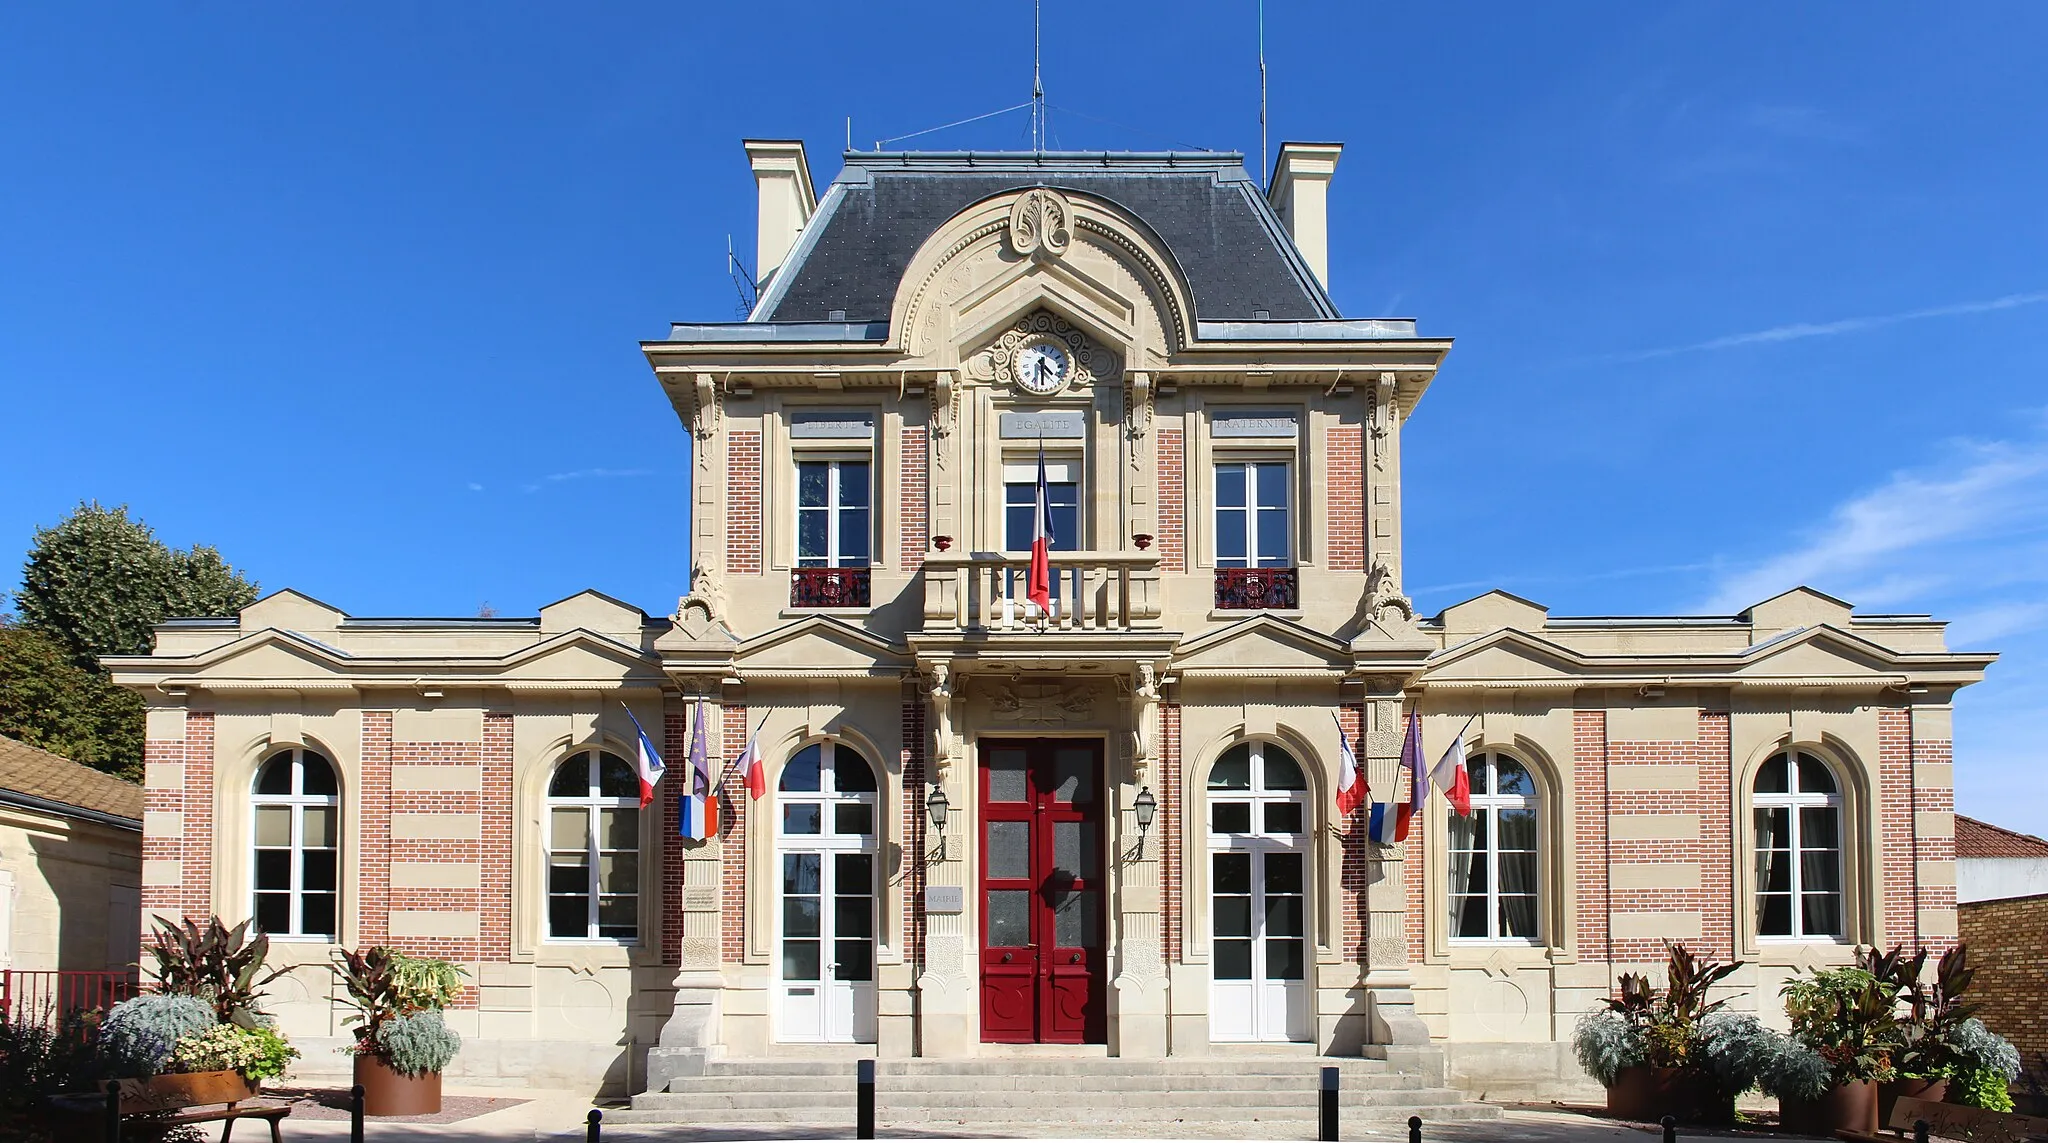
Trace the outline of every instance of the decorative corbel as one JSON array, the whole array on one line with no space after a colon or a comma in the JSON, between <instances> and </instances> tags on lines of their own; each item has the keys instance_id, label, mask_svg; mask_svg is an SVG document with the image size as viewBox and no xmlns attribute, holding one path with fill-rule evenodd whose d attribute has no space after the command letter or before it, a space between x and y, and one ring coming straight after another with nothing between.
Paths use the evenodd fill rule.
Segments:
<instances>
[{"instance_id":1,"label":"decorative corbel","mask_svg":"<svg viewBox=\"0 0 2048 1143\"><path fill-rule=\"evenodd\" d=\"M1129 445L1130 465L1135 472L1143 472L1146 453L1145 442L1150 430L1153 416L1153 395L1150 374L1144 371L1131 371L1126 374L1127 386L1125 401L1125 430Z\"/></svg>"},{"instance_id":2,"label":"decorative corbel","mask_svg":"<svg viewBox=\"0 0 2048 1143\"><path fill-rule=\"evenodd\" d=\"M942 469L948 467L949 440L954 430L956 391L956 376L953 370L937 370L934 376L931 392L931 405L930 426L934 466Z\"/></svg>"},{"instance_id":3,"label":"decorative corbel","mask_svg":"<svg viewBox=\"0 0 2048 1143\"><path fill-rule=\"evenodd\" d=\"M1375 469L1384 469L1389 440L1399 420L1398 376L1392 372L1381 372L1373 389L1373 403L1371 419L1372 458Z\"/></svg>"},{"instance_id":4,"label":"decorative corbel","mask_svg":"<svg viewBox=\"0 0 2048 1143\"><path fill-rule=\"evenodd\" d=\"M1137 678L1131 694L1132 718L1132 753L1133 782L1141 787L1149 786L1151 777L1150 770L1153 757L1154 732L1153 720L1160 694L1155 668L1151 663L1138 663Z\"/></svg>"}]
</instances>

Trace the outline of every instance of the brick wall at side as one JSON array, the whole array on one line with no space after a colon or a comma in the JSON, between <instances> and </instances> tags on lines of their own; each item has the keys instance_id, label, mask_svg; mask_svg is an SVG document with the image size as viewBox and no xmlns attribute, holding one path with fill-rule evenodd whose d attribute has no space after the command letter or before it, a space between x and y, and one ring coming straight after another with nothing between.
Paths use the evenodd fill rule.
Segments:
<instances>
[{"instance_id":1,"label":"brick wall at side","mask_svg":"<svg viewBox=\"0 0 2048 1143\"><path fill-rule=\"evenodd\" d=\"M145 764L182 764L184 781L179 788L156 788L145 791L145 814L179 813L182 828L176 833L149 829L146 817L142 857L147 861L174 861L180 863L180 876L176 884L146 885L141 889L142 927L146 934L155 916L204 918L218 911L212 899L212 864L214 787L213 770L214 713L192 711L185 716L183 738L148 740L144 746Z\"/></svg>"},{"instance_id":2,"label":"brick wall at side","mask_svg":"<svg viewBox=\"0 0 2048 1143\"><path fill-rule=\"evenodd\" d=\"M1952 785L1918 785L1916 796L1918 813L1954 814L1954 793ZM1919 767L1946 767L1952 763L1952 741L1944 739L1922 739L1914 742L1915 764ZM1942 836L1919 836L1918 841L1918 861L1923 862L1953 862L1955 858L1955 840L1952 828ZM1924 910L1957 909L1957 887L1953 884L1931 885L1923 878L1919 887L1920 907ZM1944 936L1923 933L1924 943L1937 954L1955 943ZM2047 987L2048 979L2038 978Z\"/></svg>"},{"instance_id":3,"label":"brick wall at side","mask_svg":"<svg viewBox=\"0 0 2048 1143\"><path fill-rule=\"evenodd\" d=\"M680 760L668 766L660 784L658 795L662 809L662 940L663 964L671 966L680 966L683 931L682 907L684 882L684 850L679 841L681 822L680 792L687 773L688 729L688 709L680 699L668 699L664 705L662 754L664 758Z\"/></svg>"},{"instance_id":4,"label":"brick wall at side","mask_svg":"<svg viewBox=\"0 0 2048 1143\"><path fill-rule=\"evenodd\" d=\"M1904 709L1880 710L1877 806L1880 850L1878 896L1882 912L1883 944L1905 943L1909 949L1917 943L1918 930L1915 890L1911 715Z\"/></svg>"},{"instance_id":5,"label":"brick wall at side","mask_svg":"<svg viewBox=\"0 0 2048 1143\"><path fill-rule=\"evenodd\" d=\"M1363 571L1366 566L1365 510L1362 429L1355 426L1338 426L1326 430L1325 455L1328 528L1325 565L1331 571Z\"/></svg>"},{"instance_id":6,"label":"brick wall at side","mask_svg":"<svg viewBox=\"0 0 2048 1143\"><path fill-rule=\"evenodd\" d=\"M929 546L928 475L927 430L921 427L903 429L902 442L901 475L896 494L900 501L901 564L904 575L912 574L920 570Z\"/></svg>"},{"instance_id":7,"label":"brick wall at side","mask_svg":"<svg viewBox=\"0 0 2048 1143\"><path fill-rule=\"evenodd\" d=\"M725 705L723 709L722 754L715 754L709 761L714 773L725 775L719 791L722 802L718 818L723 847L721 919L722 923L722 961L737 963L744 959L747 880L746 838L747 824L745 809L748 799L743 773L725 773L726 762L737 758L746 746L748 708L743 705Z\"/></svg>"},{"instance_id":8,"label":"brick wall at side","mask_svg":"<svg viewBox=\"0 0 2048 1143\"><path fill-rule=\"evenodd\" d=\"M759 574L763 569L763 535L762 434L756 430L736 430L729 433L727 478L726 569L730 574Z\"/></svg>"},{"instance_id":9,"label":"brick wall at side","mask_svg":"<svg viewBox=\"0 0 2048 1143\"><path fill-rule=\"evenodd\" d=\"M1607 960L1608 947L1607 804L1606 712L1601 710L1575 710L1573 774L1575 801L1576 896L1577 906L1576 928L1579 957L1583 960Z\"/></svg>"},{"instance_id":10,"label":"brick wall at side","mask_svg":"<svg viewBox=\"0 0 2048 1143\"><path fill-rule=\"evenodd\" d=\"M391 798L391 761L393 749L393 712L386 710L366 710L361 713L362 727L358 837L362 855L357 863L357 893L360 904L356 911L359 947L390 944L389 934L391 841L390 832Z\"/></svg>"},{"instance_id":11,"label":"brick wall at side","mask_svg":"<svg viewBox=\"0 0 2048 1143\"><path fill-rule=\"evenodd\" d=\"M1162 427L1158 432L1157 473L1158 495L1158 543L1162 572L1183 572L1187 570L1186 543L1186 450L1184 429Z\"/></svg>"},{"instance_id":12,"label":"brick wall at side","mask_svg":"<svg viewBox=\"0 0 2048 1143\"><path fill-rule=\"evenodd\" d=\"M1182 785L1181 709L1179 704L1162 702L1159 706L1159 737L1156 762L1159 768L1158 788L1160 793L1158 833L1162 839L1160 882L1162 910L1162 939L1168 963L1180 963L1183 952L1183 826L1185 795Z\"/></svg>"},{"instance_id":13,"label":"brick wall at side","mask_svg":"<svg viewBox=\"0 0 2048 1143\"><path fill-rule=\"evenodd\" d=\"M1339 840L1341 848L1341 886L1344 959L1363 965L1368 963L1369 852L1364 805L1341 822ZM1363 738L1364 706L1357 704L1343 704L1337 710L1341 733L1361 759L1365 753Z\"/></svg>"},{"instance_id":14,"label":"brick wall at side","mask_svg":"<svg viewBox=\"0 0 2048 1143\"><path fill-rule=\"evenodd\" d=\"M1966 903L1958 908L1960 935L1969 948L1969 963L1976 973L1970 989L1970 1001L1980 1006L1979 1016L1992 1030L2012 1041L2030 1070L2040 1070L2043 1054L2048 1052L2048 894L2014 899Z\"/></svg>"}]
</instances>

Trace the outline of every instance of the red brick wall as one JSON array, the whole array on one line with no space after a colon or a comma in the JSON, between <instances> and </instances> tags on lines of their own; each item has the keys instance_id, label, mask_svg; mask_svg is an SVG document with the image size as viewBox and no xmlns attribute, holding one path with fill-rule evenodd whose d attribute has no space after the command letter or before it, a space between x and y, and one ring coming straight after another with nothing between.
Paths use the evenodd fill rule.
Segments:
<instances>
[{"instance_id":1,"label":"red brick wall","mask_svg":"<svg viewBox=\"0 0 2048 1143\"><path fill-rule=\"evenodd\" d=\"M1584 960L1607 959L1608 926L1607 827L1607 770L1606 711L1597 710L1574 711L1574 754L1576 881L1578 955Z\"/></svg>"},{"instance_id":2,"label":"red brick wall","mask_svg":"<svg viewBox=\"0 0 2048 1143\"><path fill-rule=\"evenodd\" d=\"M489 959L510 959L512 945L513 851L512 835L513 801L513 716L507 712L487 712L484 718L481 783L483 792L482 851L479 955Z\"/></svg>"},{"instance_id":3,"label":"red brick wall","mask_svg":"<svg viewBox=\"0 0 2048 1143\"><path fill-rule=\"evenodd\" d=\"M929 546L928 509L928 475L927 430L922 427L904 429L902 440L901 479L894 495L900 503L901 564L905 575L920 570ZM885 508L891 500L889 495L878 493L876 502Z\"/></svg>"},{"instance_id":4,"label":"red brick wall","mask_svg":"<svg viewBox=\"0 0 2048 1143\"><path fill-rule=\"evenodd\" d=\"M1159 703L1159 731L1155 760L1159 770L1156 795L1159 800L1157 832L1162 840L1161 867L1162 941L1165 958L1169 964L1181 962L1182 957L1184 902L1183 839L1182 835L1184 810L1181 728L1181 709L1178 703Z\"/></svg>"},{"instance_id":5,"label":"red brick wall","mask_svg":"<svg viewBox=\"0 0 2048 1143\"><path fill-rule=\"evenodd\" d=\"M387 710L368 710L361 712L362 730L360 793L356 808L359 819L357 831L361 853L356 863L358 907L358 947L387 944L390 901L390 815L391 809L390 768L393 749L393 713Z\"/></svg>"},{"instance_id":6,"label":"red brick wall","mask_svg":"<svg viewBox=\"0 0 2048 1143\"><path fill-rule=\"evenodd\" d=\"M1611 864L1697 863L1700 874L1699 888L1611 888L1613 913L1699 910L1702 918L1702 939L1687 942L1694 951L1727 959L1734 955L1731 906L1732 850L1729 801L1729 721L1727 713L1702 711L1698 717L1696 741L1607 741L1603 766L1666 766L1693 770L1693 789L1607 790L1607 808L1612 817L1696 815L1700 830L1696 839L1610 840ZM1661 961L1666 954L1660 937L1615 939L1612 956L1619 962Z\"/></svg>"},{"instance_id":7,"label":"red brick wall","mask_svg":"<svg viewBox=\"0 0 2048 1143\"><path fill-rule=\"evenodd\" d=\"M1954 814L1953 786L1923 786L1916 791L1918 812ZM1952 743L1945 739L1923 739L1914 743L1915 766L1946 765L1952 763ZM1918 860L1923 861L1953 861L1955 857L1955 840L1952 831L1946 836L1923 836L1918 839ZM1923 882L1919 889L1921 907L1929 909L1954 908L1957 904L1957 888L1953 885L1930 885ZM1943 937L1926 937L1923 942L1934 952L1944 951L1955 942Z\"/></svg>"},{"instance_id":8,"label":"red brick wall","mask_svg":"<svg viewBox=\"0 0 2048 1143\"><path fill-rule=\"evenodd\" d=\"M1964 904L1959 909L1960 936L1969 947L1969 963L1976 973L1970 989L1970 1001L1980 1006L1979 1016L1992 1030L2012 1041L2030 1070L2039 1070L2043 1054L2048 1052L2048 895Z\"/></svg>"},{"instance_id":9,"label":"red brick wall","mask_svg":"<svg viewBox=\"0 0 2048 1143\"><path fill-rule=\"evenodd\" d=\"M157 914L173 920L186 917L204 920L217 911L212 898L212 863L214 839L214 716L213 712L187 712L183 738L145 741L145 763L183 764L185 781L181 789L148 790L145 797L145 811L182 813L184 829L177 837L144 835L143 859L179 860L182 864L181 884L174 886L147 886L141 889L143 932L148 933Z\"/></svg>"},{"instance_id":10,"label":"red brick wall","mask_svg":"<svg viewBox=\"0 0 2048 1143\"><path fill-rule=\"evenodd\" d=\"M719 790L722 801L718 818L723 837L722 959L729 963L742 962L745 952L745 908L747 885L746 832L745 808L748 799L743 774L736 771L725 775ZM722 755L716 739L707 740L714 753L709 763L714 774L723 774L727 760L736 759L745 747L748 728L748 708L743 705L725 705L723 709Z\"/></svg>"},{"instance_id":11,"label":"red brick wall","mask_svg":"<svg viewBox=\"0 0 2048 1143\"><path fill-rule=\"evenodd\" d=\"M1913 754L1911 715L1906 709L1891 709L1879 711L1879 768L1877 806L1880 841L1879 894L1883 928L1880 942L1886 946L1903 942L1911 949L1918 941L1918 920L1915 896Z\"/></svg>"},{"instance_id":12,"label":"red brick wall","mask_svg":"<svg viewBox=\"0 0 2048 1143\"><path fill-rule=\"evenodd\" d=\"M1329 533L1326 546L1325 567L1338 571L1362 571L1366 569L1365 502L1361 427L1340 426L1327 429L1325 446L1326 488Z\"/></svg>"},{"instance_id":13,"label":"red brick wall","mask_svg":"<svg viewBox=\"0 0 2048 1143\"><path fill-rule=\"evenodd\" d=\"M1163 427L1158 430L1157 474L1159 515L1157 540L1163 572L1183 572L1187 570L1186 545L1186 455L1184 429Z\"/></svg>"},{"instance_id":14,"label":"red brick wall","mask_svg":"<svg viewBox=\"0 0 2048 1143\"><path fill-rule=\"evenodd\" d=\"M661 899L663 964L673 966L681 964L683 925L684 850L679 836L681 823L680 795L687 788L688 706L679 699L669 699L664 704L662 752L665 760L678 760L668 765L657 792L662 809L662 892Z\"/></svg>"},{"instance_id":15,"label":"red brick wall","mask_svg":"<svg viewBox=\"0 0 2048 1143\"><path fill-rule=\"evenodd\" d=\"M923 803L926 792L926 703L919 698L902 702L900 727L903 746L899 758L904 790L901 823L909 857L902 880L905 953L909 964L921 969L923 964L926 920L923 906L927 871L925 855L927 824Z\"/></svg>"},{"instance_id":16,"label":"red brick wall","mask_svg":"<svg viewBox=\"0 0 2048 1143\"><path fill-rule=\"evenodd\" d=\"M481 891L467 888L412 888L390 885L390 867L393 862L452 864L466 867L482 865L484 842L465 839L400 840L389 837L390 816L403 813L484 814L481 794L468 791L403 791L390 789L392 765L469 767L481 764L481 743L451 741L398 742L391 739L392 713L366 711L365 740L370 736L369 718L379 719L384 750L375 778L383 795L377 839L382 851L373 853L367 841L364 867L366 878L374 860L381 903L376 906L376 922L381 928L388 925L384 910L479 911L481 921ZM474 940L391 936L384 942L407 953L459 960L486 959ZM489 959L499 956L495 949Z\"/></svg>"},{"instance_id":17,"label":"red brick wall","mask_svg":"<svg viewBox=\"0 0 2048 1143\"><path fill-rule=\"evenodd\" d=\"M1366 808L1362 806L1348 818L1337 820L1341 850L1341 885L1343 936L1342 947L1346 959L1361 964L1368 962L1368 932L1369 846L1366 827ZM1342 735L1350 742L1363 763L1365 753L1362 741L1364 706L1357 704L1345 704L1336 708ZM1333 786L1328 796L1331 813L1335 815Z\"/></svg>"},{"instance_id":18,"label":"red brick wall","mask_svg":"<svg viewBox=\"0 0 2048 1143\"><path fill-rule=\"evenodd\" d=\"M726 569L730 574L759 574L763 569L762 434L755 430L736 430L729 433L727 482Z\"/></svg>"}]
</instances>

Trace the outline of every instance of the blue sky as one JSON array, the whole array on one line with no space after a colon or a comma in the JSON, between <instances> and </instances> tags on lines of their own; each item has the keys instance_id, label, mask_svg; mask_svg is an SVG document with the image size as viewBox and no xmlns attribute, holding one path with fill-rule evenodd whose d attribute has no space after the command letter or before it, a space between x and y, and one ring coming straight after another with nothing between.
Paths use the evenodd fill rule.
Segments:
<instances>
[{"instance_id":1,"label":"blue sky","mask_svg":"<svg viewBox=\"0 0 2048 1143\"><path fill-rule=\"evenodd\" d=\"M843 5L10 5L0 12L0 340L0 555L86 497L129 504L172 543L212 542L268 587L292 585L358 614L519 614L591 585L662 614L685 586L686 438L636 350L670 320L733 317L725 241L751 250L752 192L741 137L804 137L821 183L836 171L849 117L859 146L1020 102L1029 94L1029 5ZM1960 808L2013 826L2048 833L2048 790L2034 778L2048 723L2048 94L2037 67L2048 16L2042 5L1323 5L1267 0L1272 137L1346 141L1333 193L1332 289L1346 314L1410 316L1459 343L1406 435L1408 583L1426 612L1497 585L1569 613L1730 612L1802 580L1874 611L1931 611L1954 621L1954 644L2007 655L1958 705ZM1258 149L1253 3L1046 3L1045 74L1057 147ZM919 138L946 148L1025 145L1022 114Z\"/></svg>"}]
</instances>

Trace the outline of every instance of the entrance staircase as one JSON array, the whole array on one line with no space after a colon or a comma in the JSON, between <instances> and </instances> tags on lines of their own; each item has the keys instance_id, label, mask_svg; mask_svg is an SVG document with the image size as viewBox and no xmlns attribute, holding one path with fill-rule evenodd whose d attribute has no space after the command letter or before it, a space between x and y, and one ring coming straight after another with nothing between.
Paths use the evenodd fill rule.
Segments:
<instances>
[{"instance_id":1,"label":"entrance staircase","mask_svg":"<svg viewBox=\"0 0 2048 1143\"><path fill-rule=\"evenodd\" d=\"M1100 1138L1315 1139L1321 1066L1340 1068L1340 1125L1346 1139L1371 1131L1384 1138L1415 1114L1428 1123L1499 1118L1497 1106L1465 1101L1462 1093L1444 1086L1441 1053L1423 1050L1399 1067L1385 1059L1253 1055L1155 1058L1003 1057L956 1060L888 1059L876 1062L877 1135ZM791 1137L809 1135L851 1137L854 1127L856 1090L854 1060L766 1059L712 1061L703 1075L672 1079L668 1091L635 1096L630 1110L606 1112L605 1125L685 1124L706 1135Z\"/></svg>"}]
</instances>

